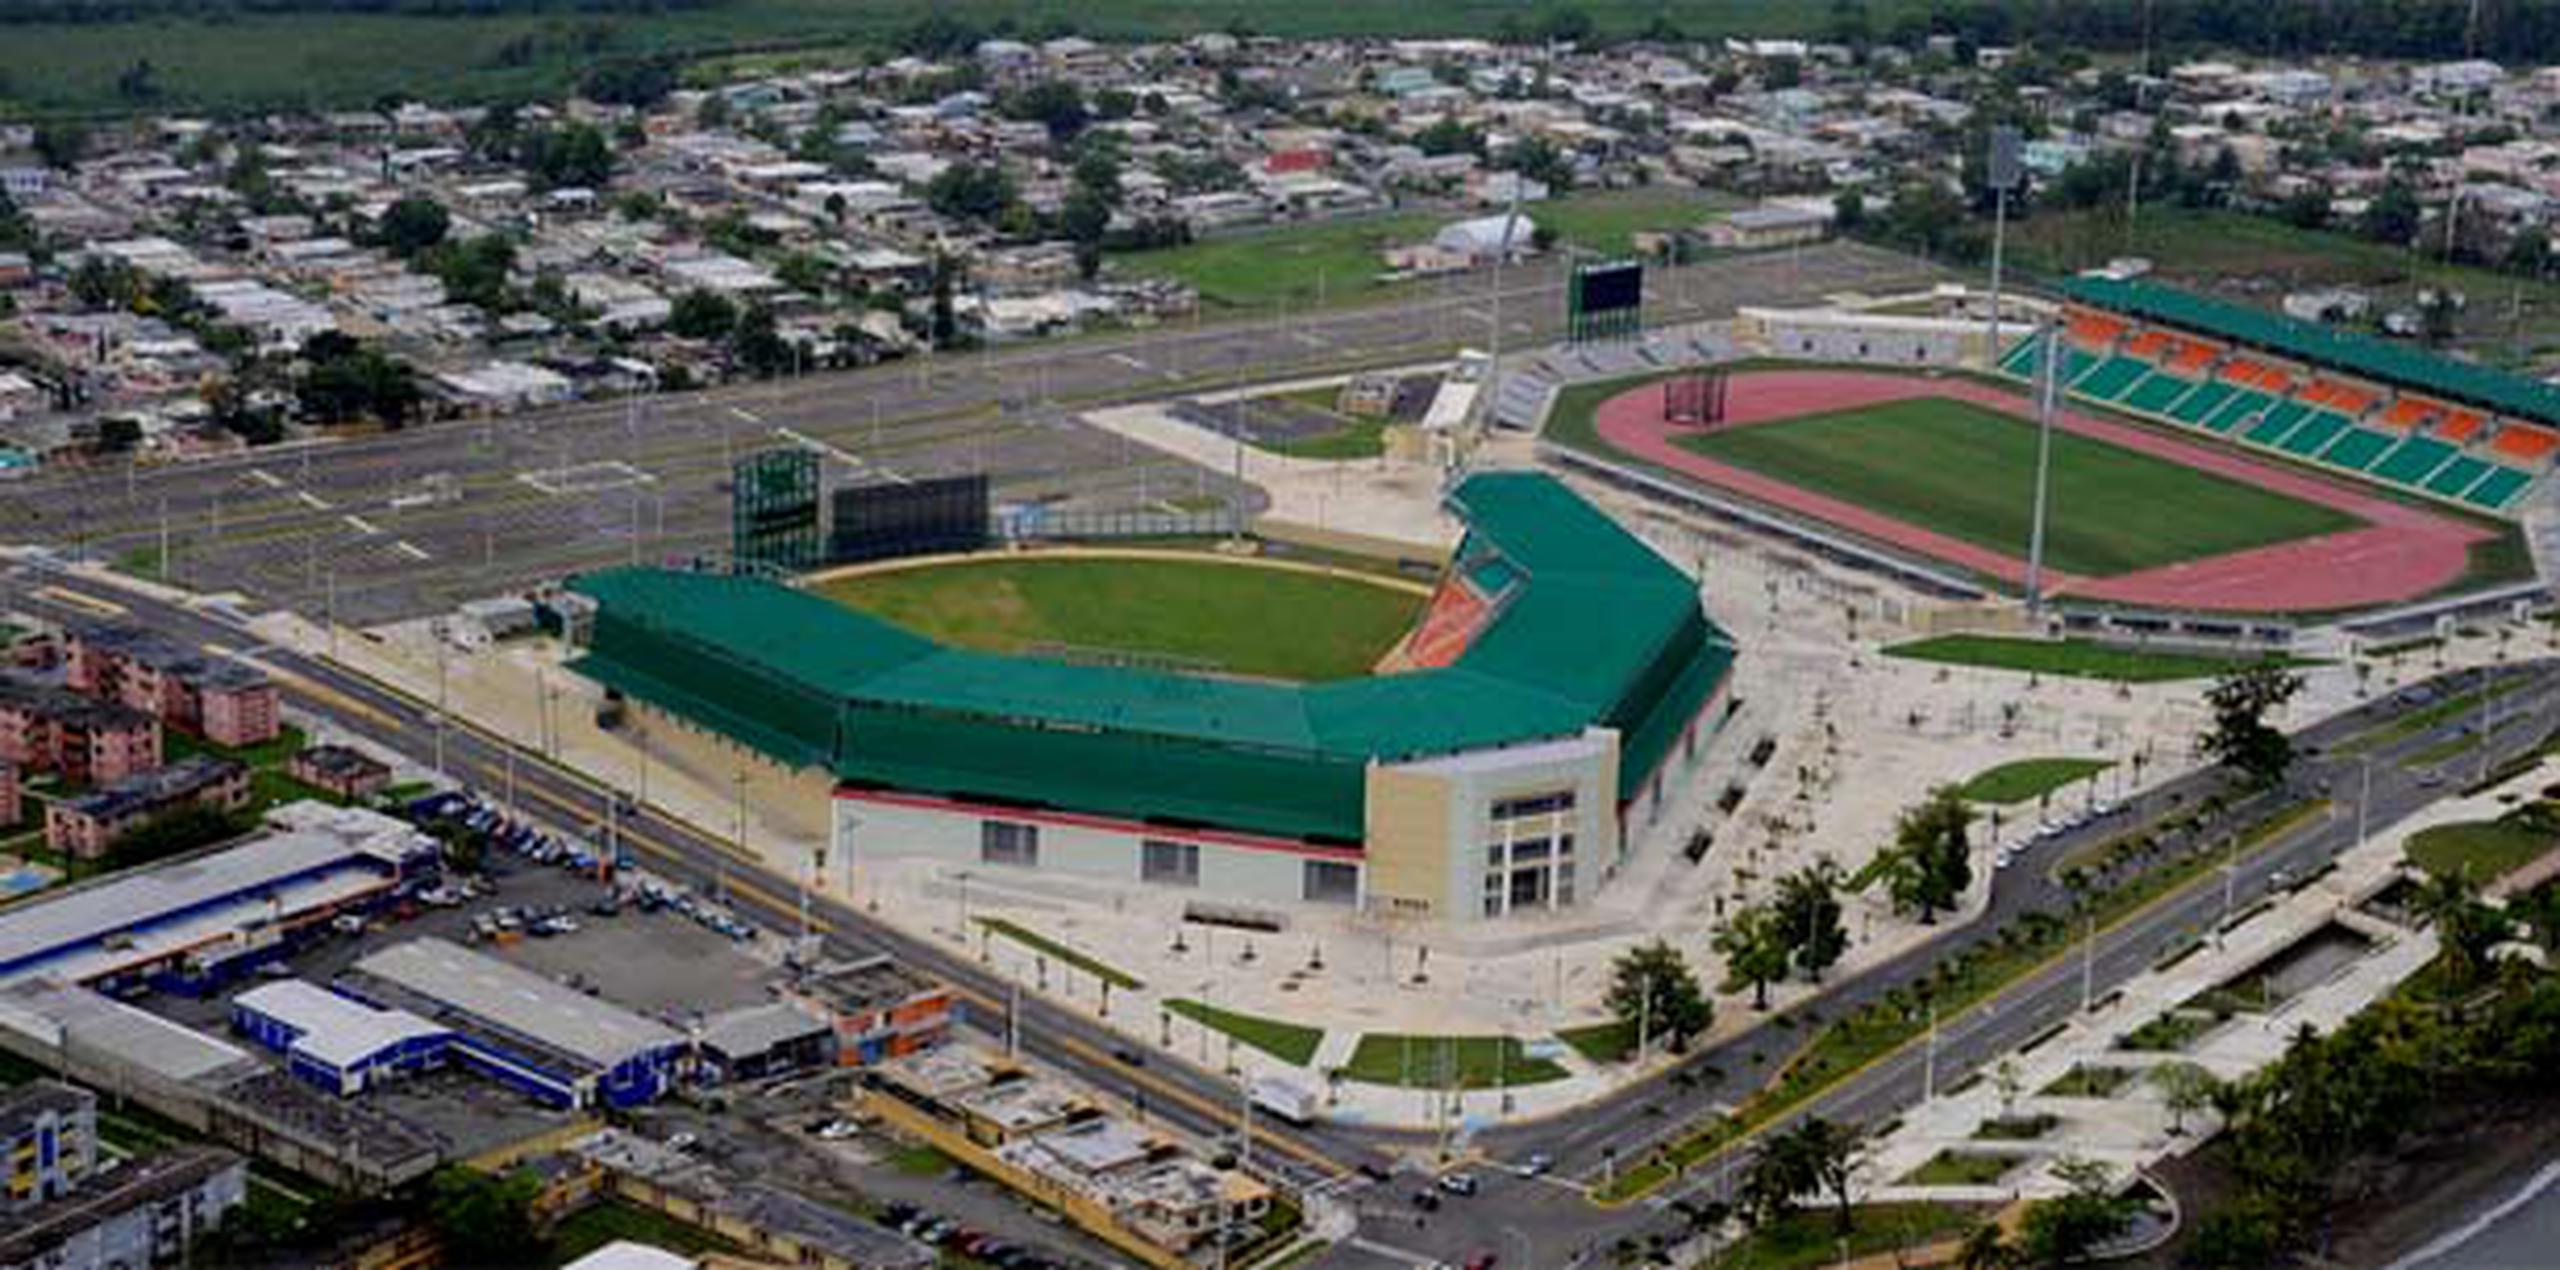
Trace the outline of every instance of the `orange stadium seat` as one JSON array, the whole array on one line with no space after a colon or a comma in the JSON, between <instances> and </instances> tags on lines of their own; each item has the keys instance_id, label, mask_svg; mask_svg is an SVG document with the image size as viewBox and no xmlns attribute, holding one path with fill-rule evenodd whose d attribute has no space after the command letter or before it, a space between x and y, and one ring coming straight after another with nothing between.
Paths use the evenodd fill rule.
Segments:
<instances>
[{"instance_id":1,"label":"orange stadium seat","mask_svg":"<svg viewBox=\"0 0 2560 1270\"><path fill-rule=\"evenodd\" d=\"M2190 340L2184 342L2171 356L2168 361L2170 369L2189 375L2200 372L2224 351L2220 346L2207 342Z\"/></svg>"},{"instance_id":2,"label":"orange stadium seat","mask_svg":"<svg viewBox=\"0 0 2560 1270\"><path fill-rule=\"evenodd\" d=\"M2256 386L2268 369L2263 364L2244 358L2236 358L2222 367L2221 376L2229 381L2247 386Z\"/></svg>"},{"instance_id":3,"label":"orange stadium seat","mask_svg":"<svg viewBox=\"0 0 2560 1270\"><path fill-rule=\"evenodd\" d=\"M2422 398L2401 397L2383 415L2380 421L2383 425L2398 429L2416 429L2430 418L2440 415L2444 409L2440 404Z\"/></svg>"},{"instance_id":4,"label":"orange stadium seat","mask_svg":"<svg viewBox=\"0 0 2560 1270\"><path fill-rule=\"evenodd\" d=\"M2503 424L2490 443L2491 448L2503 455L2527 462L2545 462L2560 446L2560 433L2523 423L2509 422Z\"/></svg>"},{"instance_id":5,"label":"orange stadium seat","mask_svg":"<svg viewBox=\"0 0 2560 1270\"><path fill-rule=\"evenodd\" d=\"M2176 342L2170 335L2157 331L2144 331L2127 342L2123 350L2124 355L2143 360L2158 360L2160 354L2174 346Z\"/></svg>"},{"instance_id":6,"label":"orange stadium seat","mask_svg":"<svg viewBox=\"0 0 2560 1270\"><path fill-rule=\"evenodd\" d=\"M2485 419L2477 413L2466 411L2455 411L2444 418L2434 432L2438 438L2459 444L2467 442L2475 437L2485 425Z\"/></svg>"}]
</instances>

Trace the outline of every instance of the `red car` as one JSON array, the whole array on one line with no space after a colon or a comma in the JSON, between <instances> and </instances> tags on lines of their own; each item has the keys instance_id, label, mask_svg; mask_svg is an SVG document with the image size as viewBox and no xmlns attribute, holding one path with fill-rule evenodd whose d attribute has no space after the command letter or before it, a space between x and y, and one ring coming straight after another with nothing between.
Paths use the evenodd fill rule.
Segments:
<instances>
[{"instance_id":1,"label":"red car","mask_svg":"<svg viewBox=\"0 0 2560 1270\"><path fill-rule=\"evenodd\" d=\"M1497 1263L1498 1259L1494 1253L1484 1252L1475 1255L1465 1263L1463 1270L1493 1270Z\"/></svg>"}]
</instances>

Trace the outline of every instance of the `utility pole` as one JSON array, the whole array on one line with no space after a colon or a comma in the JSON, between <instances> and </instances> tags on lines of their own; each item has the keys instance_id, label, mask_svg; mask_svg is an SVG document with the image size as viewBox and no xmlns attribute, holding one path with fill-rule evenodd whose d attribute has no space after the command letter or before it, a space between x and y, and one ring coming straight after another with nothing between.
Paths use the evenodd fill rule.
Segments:
<instances>
[{"instance_id":1,"label":"utility pole","mask_svg":"<svg viewBox=\"0 0 2560 1270\"><path fill-rule=\"evenodd\" d=\"M2051 448L2059 385L2058 359L2063 350L2058 325L2048 319L2042 326L2038 362L2038 390L2037 397L2038 441L2028 561L2025 588L2029 617L2040 617L2042 607L2042 568L2049 497ZM1998 357L1996 336L1991 355Z\"/></svg>"},{"instance_id":2,"label":"utility pole","mask_svg":"<svg viewBox=\"0 0 2560 1270\"><path fill-rule=\"evenodd\" d=\"M1935 1065L1939 1040L1936 1004L1933 1000L1928 1007L1928 1027L1924 1058L1924 1076L1923 1104L1935 1101Z\"/></svg>"},{"instance_id":3,"label":"utility pole","mask_svg":"<svg viewBox=\"0 0 2560 1270\"><path fill-rule=\"evenodd\" d=\"M2086 918L2082 972L2083 1003L2081 1011L2085 1014L2094 1010L2094 967L2096 924L2095 917L2092 913Z\"/></svg>"},{"instance_id":4,"label":"utility pole","mask_svg":"<svg viewBox=\"0 0 2560 1270\"><path fill-rule=\"evenodd\" d=\"M1491 311L1492 327L1488 360L1483 383L1477 399L1481 404L1479 415L1492 409L1498 396L1505 333L1503 327L1503 270L1516 234L1522 186L1526 177L1514 170L1501 236L1494 263Z\"/></svg>"}]
</instances>

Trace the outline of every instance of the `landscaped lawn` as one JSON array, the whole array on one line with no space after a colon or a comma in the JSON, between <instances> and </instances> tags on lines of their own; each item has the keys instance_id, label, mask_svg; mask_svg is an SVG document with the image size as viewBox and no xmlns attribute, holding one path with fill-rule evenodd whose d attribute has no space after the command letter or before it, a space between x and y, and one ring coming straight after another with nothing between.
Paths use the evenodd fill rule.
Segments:
<instances>
[{"instance_id":1,"label":"landscaped lawn","mask_svg":"<svg viewBox=\"0 0 2560 1270\"><path fill-rule=\"evenodd\" d=\"M2242 659L2182 653L2130 649L2083 640L2052 640L1978 635L1947 635L1909 642L1884 649L1886 656L2038 674L2138 683L2217 677L2253 663ZM2305 659L2284 658L2283 663L2292 667L2315 664Z\"/></svg>"},{"instance_id":2,"label":"landscaped lawn","mask_svg":"<svg viewBox=\"0 0 2560 1270\"><path fill-rule=\"evenodd\" d=\"M1293 1065L1304 1066L1311 1062L1325 1035L1322 1029L1223 1010L1190 999L1171 999L1164 1002L1164 1010L1230 1036L1242 1043Z\"/></svg>"},{"instance_id":3,"label":"landscaped lawn","mask_svg":"<svg viewBox=\"0 0 2560 1270\"><path fill-rule=\"evenodd\" d=\"M1985 1186L1994 1184L2016 1168L2020 1162L2014 1158L1964 1153L1950 1149L1943 1150L1902 1179L1903 1184L1925 1186Z\"/></svg>"},{"instance_id":4,"label":"landscaped lawn","mask_svg":"<svg viewBox=\"0 0 2560 1270\"><path fill-rule=\"evenodd\" d=\"M2405 849L2409 861L2433 875L2461 875L2482 886L2536 859L2560 845L2560 838L2522 817L2512 816L2490 821L2447 824L2420 831L2409 838Z\"/></svg>"},{"instance_id":5,"label":"landscaped lawn","mask_svg":"<svg viewBox=\"0 0 2560 1270\"><path fill-rule=\"evenodd\" d=\"M1421 1088L1485 1088L1532 1085L1564 1078L1567 1071L1549 1060L1527 1058L1517 1038L1480 1036L1453 1037L1371 1033L1362 1036L1345 1070L1346 1078L1364 1083Z\"/></svg>"},{"instance_id":6,"label":"landscaped lawn","mask_svg":"<svg viewBox=\"0 0 2560 1270\"><path fill-rule=\"evenodd\" d=\"M979 924L989 932L1020 944L1051 959L1105 981L1124 990L1135 990L1143 987L1142 981L1112 966L1058 941L1008 920L999 918L978 918Z\"/></svg>"},{"instance_id":7,"label":"landscaped lawn","mask_svg":"<svg viewBox=\"0 0 2560 1270\"><path fill-rule=\"evenodd\" d=\"M2078 1065L2039 1092L2039 1096L2101 1099L2110 1098L2134 1080L2138 1073L2134 1069L2099 1066Z\"/></svg>"},{"instance_id":8,"label":"landscaped lawn","mask_svg":"<svg viewBox=\"0 0 2560 1270\"><path fill-rule=\"evenodd\" d=\"M2006 763L1987 770L1975 776L1960 789L1961 796L1970 801L2008 805L2025 802L2104 770L2112 764L2105 760L2074 758L2037 758Z\"/></svg>"},{"instance_id":9,"label":"landscaped lawn","mask_svg":"<svg viewBox=\"0 0 2560 1270\"><path fill-rule=\"evenodd\" d=\"M2028 551L2039 430L2024 419L1974 403L1947 398L1921 398L1681 437L1678 444L1701 455L1871 509L1917 527L2022 558ZM2350 529L2363 522L2342 512L2059 429L2052 436L2051 490L2045 560L2064 573L2105 577Z\"/></svg>"},{"instance_id":10,"label":"landscaped lawn","mask_svg":"<svg viewBox=\"0 0 2560 1270\"><path fill-rule=\"evenodd\" d=\"M1844 1240L1836 1225L1836 1211L1828 1205L1799 1211L1761 1227L1707 1263L1717 1270L1812 1270L1834 1264L1844 1249L1852 1259L1914 1250L1950 1239L1967 1229L1976 1219L1964 1209L1948 1205L1921 1203L1859 1204L1852 1209L1853 1227Z\"/></svg>"},{"instance_id":11,"label":"landscaped lawn","mask_svg":"<svg viewBox=\"0 0 2560 1270\"><path fill-rule=\"evenodd\" d=\"M1050 557L954 563L860 574L822 583L819 593L943 642L995 652L1098 650L1155 655L1233 673L1296 681L1317 681L1363 676L1417 619L1427 597L1421 591L1364 579L1216 559L1119 559Z\"/></svg>"},{"instance_id":12,"label":"landscaped lawn","mask_svg":"<svg viewBox=\"0 0 2560 1270\"><path fill-rule=\"evenodd\" d=\"M1632 1056L1636 1047L1637 1038L1635 1026L1624 1021L1612 1021L1585 1027L1558 1030L1557 1038L1588 1060L1597 1063L1615 1063Z\"/></svg>"}]
</instances>

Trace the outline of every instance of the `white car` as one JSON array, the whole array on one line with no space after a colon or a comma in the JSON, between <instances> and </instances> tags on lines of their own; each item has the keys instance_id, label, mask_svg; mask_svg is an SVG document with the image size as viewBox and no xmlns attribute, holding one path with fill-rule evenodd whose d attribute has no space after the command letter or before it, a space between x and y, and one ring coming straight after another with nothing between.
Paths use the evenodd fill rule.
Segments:
<instances>
[{"instance_id":1,"label":"white car","mask_svg":"<svg viewBox=\"0 0 2560 1270\"><path fill-rule=\"evenodd\" d=\"M2012 848L2002 847L1996 854L1993 861L1995 870L2005 870L2010 867L2015 859Z\"/></svg>"}]
</instances>

